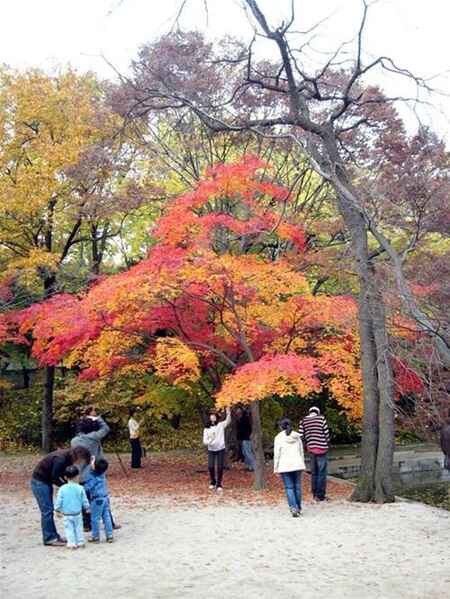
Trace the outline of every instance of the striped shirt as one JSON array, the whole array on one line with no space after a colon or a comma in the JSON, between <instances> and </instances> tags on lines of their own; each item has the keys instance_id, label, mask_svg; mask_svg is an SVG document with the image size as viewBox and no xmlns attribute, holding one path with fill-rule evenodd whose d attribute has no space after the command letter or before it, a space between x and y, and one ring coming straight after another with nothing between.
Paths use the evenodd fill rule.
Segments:
<instances>
[{"instance_id":1,"label":"striped shirt","mask_svg":"<svg viewBox=\"0 0 450 599\"><path fill-rule=\"evenodd\" d=\"M300 424L299 432L304 442L305 440L307 450L311 453L320 454L326 453L329 447L330 435L327 423L325 418L323 415L315 414L309 414Z\"/></svg>"}]
</instances>

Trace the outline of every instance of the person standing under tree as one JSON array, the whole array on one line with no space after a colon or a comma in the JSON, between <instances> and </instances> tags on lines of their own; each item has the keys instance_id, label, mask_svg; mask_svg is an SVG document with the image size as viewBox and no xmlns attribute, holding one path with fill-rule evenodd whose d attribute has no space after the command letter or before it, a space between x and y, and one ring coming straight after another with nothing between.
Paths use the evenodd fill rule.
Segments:
<instances>
[{"instance_id":1,"label":"person standing under tree","mask_svg":"<svg viewBox=\"0 0 450 599\"><path fill-rule=\"evenodd\" d=\"M449 412L447 420L443 425L440 432L440 443L442 451L444 455L444 468L450 471L450 410ZM448 500L450 505L450 485L448 491Z\"/></svg>"},{"instance_id":2,"label":"person standing under tree","mask_svg":"<svg viewBox=\"0 0 450 599\"><path fill-rule=\"evenodd\" d=\"M78 431L71 441L71 448L84 447L89 450L90 454L97 459L104 458L102 446L102 440L107 436L110 431L109 427L102 417L96 414L95 408L91 407L86 410L85 415L78 424ZM89 471L89 465L80 473L80 480L82 484Z\"/></svg>"},{"instance_id":3,"label":"person standing under tree","mask_svg":"<svg viewBox=\"0 0 450 599\"><path fill-rule=\"evenodd\" d=\"M220 492L223 490L222 484L225 455L225 430L231 422L231 413L230 408L226 408L226 419L220 422L216 413L211 413L209 419L208 423L204 430L203 437L203 443L207 446L208 452L208 468L210 476L210 490L215 489Z\"/></svg>"},{"instance_id":4,"label":"person standing under tree","mask_svg":"<svg viewBox=\"0 0 450 599\"><path fill-rule=\"evenodd\" d=\"M328 463L328 455L330 436L328 426L325 418L320 412L319 407L311 407L308 416L304 418L300 425L299 432L305 444L307 450L310 455L312 496L315 500L320 501L326 500L327 469Z\"/></svg>"},{"instance_id":5,"label":"person standing under tree","mask_svg":"<svg viewBox=\"0 0 450 599\"><path fill-rule=\"evenodd\" d=\"M252 428L250 418L247 411L239 407L235 410L236 420L236 434L239 445L247 470L251 472L255 471L255 459L251 439Z\"/></svg>"},{"instance_id":6,"label":"person standing under tree","mask_svg":"<svg viewBox=\"0 0 450 599\"><path fill-rule=\"evenodd\" d=\"M443 425L440 432L440 443L442 451L444 455L444 468L450 470L450 410L449 412L447 420Z\"/></svg>"},{"instance_id":7,"label":"person standing under tree","mask_svg":"<svg viewBox=\"0 0 450 599\"><path fill-rule=\"evenodd\" d=\"M135 408L130 408L129 413L128 427L131 447L131 468L136 469L141 468L142 449L140 441L140 436L139 432L140 424L134 417L136 410Z\"/></svg>"}]
</instances>

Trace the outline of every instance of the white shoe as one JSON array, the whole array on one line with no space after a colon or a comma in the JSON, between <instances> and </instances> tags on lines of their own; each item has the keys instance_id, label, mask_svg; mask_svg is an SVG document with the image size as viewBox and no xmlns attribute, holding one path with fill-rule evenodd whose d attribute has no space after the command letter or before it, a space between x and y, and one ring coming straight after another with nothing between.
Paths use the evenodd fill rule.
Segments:
<instances>
[{"instance_id":1,"label":"white shoe","mask_svg":"<svg viewBox=\"0 0 450 599\"><path fill-rule=\"evenodd\" d=\"M215 485L211 484L210 483L209 488L210 490L214 490L216 488Z\"/></svg>"},{"instance_id":2,"label":"white shoe","mask_svg":"<svg viewBox=\"0 0 450 599\"><path fill-rule=\"evenodd\" d=\"M223 488L222 486L218 486L217 489L218 492L223 492Z\"/></svg>"}]
</instances>

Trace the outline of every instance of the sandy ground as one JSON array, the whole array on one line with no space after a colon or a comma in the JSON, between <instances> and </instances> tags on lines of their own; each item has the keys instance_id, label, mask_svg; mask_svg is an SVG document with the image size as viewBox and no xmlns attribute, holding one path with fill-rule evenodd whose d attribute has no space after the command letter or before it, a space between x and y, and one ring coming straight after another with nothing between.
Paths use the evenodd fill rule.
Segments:
<instances>
[{"instance_id":1,"label":"sandy ground","mask_svg":"<svg viewBox=\"0 0 450 599\"><path fill-rule=\"evenodd\" d=\"M171 500L142 498L135 507L115 501L114 510L124 524L112 545L102 544L73 552L63 548L46 548L41 545L37 509L30 498L6 492L0 495L1 565L0 595L2 599L69 599L83 597L122 599L170 599L179 597L197 599L279 599L376 599L444 599L450 597L450 514L418 504L405 503L383 506L354 505L341 500L324 504L305 504L303 518L292 519L284 504L254 506L229 503L214 497L202 504L174 504Z\"/></svg>"}]
</instances>

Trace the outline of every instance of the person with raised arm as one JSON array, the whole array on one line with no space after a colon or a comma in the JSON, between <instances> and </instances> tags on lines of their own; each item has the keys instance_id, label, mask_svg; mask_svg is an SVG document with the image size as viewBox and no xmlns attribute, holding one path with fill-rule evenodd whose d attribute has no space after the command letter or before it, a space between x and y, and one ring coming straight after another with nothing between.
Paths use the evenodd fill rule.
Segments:
<instances>
[{"instance_id":1,"label":"person with raised arm","mask_svg":"<svg viewBox=\"0 0 450 599\"><path fill-rule=\"evenodd\" d=\"M220 492L224 491L222 486L224 466L226 448L225 441L225 430L231 422L231 411L229 407L226 410L226 416L225 420L220 421L216 412L210 414L208 422L204 429L203 436L203 442L208 451L208 467L210 478L210 484L209 488Z\"/></svg>"}]
</instances>

